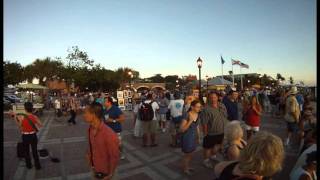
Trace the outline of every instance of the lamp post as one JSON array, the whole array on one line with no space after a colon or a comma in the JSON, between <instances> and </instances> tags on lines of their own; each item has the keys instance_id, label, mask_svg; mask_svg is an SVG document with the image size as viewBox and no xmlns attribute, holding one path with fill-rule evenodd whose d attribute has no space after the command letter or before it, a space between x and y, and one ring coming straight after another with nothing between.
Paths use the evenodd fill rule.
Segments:
<instances>
[{"instance_id":1,"label":"lamp post","mask_svg":"<svg viewBox=\"0 0 320 180\"><path fill-rule=\"evenodd\" d=\"M129 88L131 91L131 81L133 77L133 74L130 70L128 73L130 79L129 82Z\"/></svg>"},{"instance_id":2,"label":"lamp post","mask_svg":"<svg viewBox=\"0 0 320 180\"><path fill-rule=\"evenodd\" d=\"M250 80L248 80L248 88L250 85Z\"/></svg>"},{"instance_id":3,"label":"lamp post","mask_svg":"<svg viewBox=\"0 0 320 180\"><path fill-rule=\"evenodd\" d=\"M197 59L197 64L199 71L199 99L202 103L203 99L202 101L201 87L201 73L202 61L200 57Z\"/></svg>"},{"instance_id":4,"label":"lamp post","mask_svg":"<svg viewBox=\"0 0 320 180\"><path fill-rule=\"evenodd\" d=\"M206 78L207 87L206 85L207 93L208 95L208 82L209 78L207 74L205 77L206 77Z\"/></svg>"},{"instance_id":5,"label":"lamp post","mask_svg":"<svg viewBox=\"0 0 320 180\"><path fill-rule=\"evenodd\" d=\"M179 89L179 82L180 81L176 80L176 88Z\"/></svg>"},{"instance_id":6,"label":"lamp post","mask_svg":"<svg viewBox=\"0 0 320 180\"><path fill-rule=\"evenodd\" d=\"M262 85L262 77L263 77L260 73L259 77L260 83L260 88Z\"/></svg>"}]
</instances>

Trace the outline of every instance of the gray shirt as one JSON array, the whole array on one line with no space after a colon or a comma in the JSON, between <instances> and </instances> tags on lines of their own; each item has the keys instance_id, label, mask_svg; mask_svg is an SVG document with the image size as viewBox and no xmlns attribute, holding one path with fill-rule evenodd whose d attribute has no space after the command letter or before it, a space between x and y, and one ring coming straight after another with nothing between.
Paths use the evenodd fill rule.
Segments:
<instances>
[{"instance_id":1,"label":"gray shirt","mask_svg":"<svg viewBox=\"0 0 320 180\"><path fill-rule=\"evenodd\" d=\"M219 103L218 106L218 108L212 108L212 106L208 106L204 107L204 108L199 115L199 118L202 125L207 125L208 127L208 135L215 135L222 134L224 133L224 129L227 123L229 122L227 118L227 111L225 106L221 103Z\"/></svg>"},{"instance_id":2,"label":"gray shirt","mask_svg":"<svg viewBox=\"0 0 320 180\"><path fill-rule=\"evenodd\" d=\"M158 99L157 101L159 105L160 109L159 110L159 114L166 114L168 110L169 100L166 98L162 98L164 99Z\"/></svg>"}]
</instances>

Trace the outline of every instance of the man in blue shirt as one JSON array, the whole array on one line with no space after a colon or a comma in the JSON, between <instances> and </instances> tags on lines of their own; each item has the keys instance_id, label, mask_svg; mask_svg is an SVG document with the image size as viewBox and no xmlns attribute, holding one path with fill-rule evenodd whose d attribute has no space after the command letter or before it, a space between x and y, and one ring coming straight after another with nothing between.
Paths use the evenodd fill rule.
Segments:
<instances>
[{"instance_id":1,"label":"man in blue shirt","mask_svg":"<svg viewBox=\"0 0 320 180\"><path fill-rule=\"evenodd\" d=\"M231 121L235 120L239 120L238 113L238 105L237 101L238 97L238 92L234 90L231 90L228 95L223 98L223 101L222 101L225 106L227 110L228 116L228 120Z\"/></svg>"},{"instance_id":2,"label":"man in blue shirt","mask_svg":"<svg viewBox=\"0 0 320 180\"><path fill-rule=\"evenodd\" d=\"M120 108L114 105L113 102L112 98L109 96L105 98L105 102L104 104L105 108L104 113L104 118L107 125L116 133L117 133L119 140L120 143L119 146L121 154L121 159L124 159L125 157L123 151L121 140L121 134L122 128L121 123L123 123L125 119L124 120L124 115Z\"/></svg>"}]
</instances>

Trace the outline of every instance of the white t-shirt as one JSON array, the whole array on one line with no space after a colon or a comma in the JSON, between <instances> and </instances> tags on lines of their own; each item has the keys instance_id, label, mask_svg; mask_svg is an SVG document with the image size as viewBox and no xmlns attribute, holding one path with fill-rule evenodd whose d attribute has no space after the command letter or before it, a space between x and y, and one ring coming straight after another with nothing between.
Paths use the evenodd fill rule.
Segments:
<instances>
[{"instance_id":1,"label":"white t-shirt","mask_svg":"<svg viewBox=\"0 0 320 180\"><path fill-rule=\"evenodd\" d=\"M171 115L171 116L175 118L175 117L182 116L184 103L184 100L180 99L176 99L178 100L171 100L169 104L168 109L170 109Z\"/></svg>"},{"instance_id":2,"label":"white t-shirt","mask_svg":"<svg viewBox=\"0 0 320 180\"><path fill-rule=\"evenodd\" d=\"M61 103L57 98L54 103L55 103L55 108L57 109L61 109Z\"/></svg>"},{"instance_id":3,"label":"white t-shirt","mask_svg":"<svg viewBox=\"0 0 320 180\"><path fill-rule=\"evenodd\" d=\"M154 115L153 120L157 120L156 113L156 111L160 108L157 102L154 101L151 105L153 109L154 113ZM151 103L151 100L145 100L147 101L143 101L146 103ZM142 102L139 107L140 109L142 104Z\"/></svg>"}]
</instances>

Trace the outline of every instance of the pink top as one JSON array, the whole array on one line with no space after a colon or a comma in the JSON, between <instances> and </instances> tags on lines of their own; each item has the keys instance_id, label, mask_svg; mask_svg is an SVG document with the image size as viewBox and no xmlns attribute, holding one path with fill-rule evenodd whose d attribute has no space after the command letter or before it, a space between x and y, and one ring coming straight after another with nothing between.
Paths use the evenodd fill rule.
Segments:
<instances>
[{"instance_id":1,"label":"pink top","mask_svg":"<svg viewBox=\"0 0 320 180\"><path fill-rule=\"evenodd\" d=\"M92 158L90 158L90 162L93 166L96 172L100 172L109 174L113 173L117 166L119 162L119 155L120 157L119 148L119 140L117 134L114 133L112 129L111 129L106 125L102 122L101 122L96 134L94 135L93 131L94 132L92 127L90 126L88 130L89 138L90 138L89 145L89 155L91 156L92 153ZM92 151L91 153L90 146L90 142L91 140L91 145Z\"/></svg>"}]
</instances>

